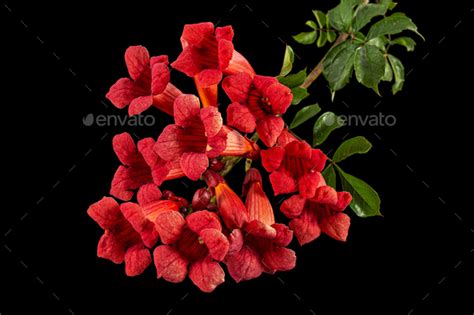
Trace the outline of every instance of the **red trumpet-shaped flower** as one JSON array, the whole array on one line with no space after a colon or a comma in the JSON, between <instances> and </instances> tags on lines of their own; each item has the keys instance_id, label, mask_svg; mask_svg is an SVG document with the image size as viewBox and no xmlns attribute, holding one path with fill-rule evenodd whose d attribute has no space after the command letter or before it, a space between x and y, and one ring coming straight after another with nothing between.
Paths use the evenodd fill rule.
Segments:
<instances>
[{"instance_id":1,"label":"red trumpet-shaped flower","mask_svg":"<svg viewBox=\"0 0 474 315\"><path fill-rule=\"evenodd\" d=\"M117 264L122 264L125 260L125 268L127 276L135 276L140 274L148 267L151 262L151 258L150 251L145 247L152 247L157 239L157 234L153 234L154 229L150 229L145 222L135 222L136 226L142 234L141 235L126 218L134 215L129 213L127 208L120 207L118 203L112 198L108 197L104 198L90 206L87 212L92 219L97 222L104 232L98 244L97 255L102 258L108 259Z\"/></svg>"},{"instance_id":2,"label":"red trumpet-shaped flower","mask_svg":"<svg viewBox=\"0 0 474 315\"><path fill-rule=\"evenodd\" d=\"M219 262L223 260L227 253L229 248L229 243L225 235L221 233L222 228L218 218L214 213L204 210L193 213L184 218L179 213L172 211L164 212L158 215L156 220L158 229L164 245L157 247L154 252L154 260L157 271L158 278L163 277L165 280L176 283L184 280L187 274L195 285L205 292L211 292L220 284L224 282L225 274Z\"/></svg>"},{"instance_id":3,"label":"red trumpet-shaped flower","mask_svg":"<svg viewBox=\"0 0 474 315\"><path fill-rule=\"evenodd\" d=\"M142 113L152 105L171 115L173 112L173 105L174 99L182 93L173 85L169 83L170 79L170 72L168 66L168 56L163 56L151 57L145 47L141 46L131 46L126 50L125 59L130 78L121 78L112 86L106 96L116 107L121 109L129 105L129 115L134 115Z\"/></svg>"},{"instance_id":4,"label":"red trumpet-shaped flower","mask_svg":"<svg viewBox=\"0 0 474 315\"><path fill-rule=\"evenodd\" d=\"M261 155L263 167L270 173L270 179L275 195L299 191L302 196L307 197L313 195L316 187L319 174L323 169L326 162L327 158L321 150L317 149L313 149L304 141L297 140L292 137L288 136L286 131L284 131L278 141L278 145L267 150L262 150Z\"/></svg>"},{"instance_id":5,"label":"red trumpet-shaped flower","mask_svg":"<svg viewBox=\"0 0 474 315\"><path fill-rule=\"evenodd\" d=\"M172 63L172 67L194 78L200 94L204 106L217 106L217 85L220 81L224 73L229 74L243 71L253 76L254 71L246 59L234 49L232 42L234 33L231 26L213 28L215 27L211 22L185 25L181 39L183 50L176 61Z\"/></svg>"},{"instance_id":6,"label":"red trumpet-shaped flower","mask_svg":"<svg viewBox=\"0 0 474 315\"><path fill-rule=\"evenodd\" d=\"M131 136L127 133L123 133L113 137L113 148L117 156L123 165L119 166L113 178L110 191L111 195L119 199L126 201L130 200L133 196L135 190L148 183L154 182L156 185L160 185L164 180L179 178L185 176L179 165L173 161L169 162L165 161L158 156L153 150L155 143L153 139L149 138L140 140L136 146Z\"/></svg>"},{"instance_id":7,"label":"red trumpet-shaped flower","mask_svg":"<svg viewBox=\"0 0 474 315\"><path fill-rule=\"evenodd\" d=\"M276 78L256 75L253 79L248 73L239 73L225 78L223 82L223 88L233 103L227 109L227 123L243 132L252 132L256 129L260 137L264 144L270 147L274 145L284 128L284 121L280 116L285 113L291 103L293 96L290 89L278 82Z\"/></svg>"},{"instance_id":8,"label":"red trumpet-shaped flower","mask_svg":"<svg viewBox=\"0 0 474 315\"><path fill-rule=\"evenodd\" d=\"M337 192L331 187L326 185L324 179L320 173L317 173L316 185L317 187L312 195L307 197L300 195L295 195L291 197L283 202L280 209L288 218L292 219L289 225L294 232L300 244L303 245L310 242L319 237L322 232L337 240L345 241L347 237L350 224L350 217L342 212L350 203L352 199L351 195L347 192Z\"/></svg>"},{"instance_id":9,"label":"red trumpet-shaped flower","mask_svg":"<svg viewBox=\"0 0 474 315\"><path fill-rule=\"evenodd\" d=\"M155 150L162 159L166 161L179 161L182 170L187 177L193 180L199 179L202 174L209 166L209 158L213 158L218 156L225 150L226 144L226 134L222 129L222 117L216 107L200 108L200 103L198 98L193 95L182 95L176 99L174 106L174 112L175 124L169 125L165 128L159 137L155 145Z\"/></svg>"},{"instance_id":10,"label":"red trumpet-shaped flower","mask_svg":"<svg viewBox=\"0 0 474 315\"><path fill-rule=\"evenodd\" d=\"M244 185L244 191L247 195L246 200L246 206L248 210L248 221L245 225L242 232L233 231L231 235L231 249L225 261L232 278L238 282L244 280L249 280L260 276L262 272L273 273L277 271L286 271L294 268L296 261L295 252L285 247L291 242L292 236L292 232L285 225L276 223L272 207L262 188L261 176L256 169L250 169L247 173Z\"/></svg>"}]
</instances>

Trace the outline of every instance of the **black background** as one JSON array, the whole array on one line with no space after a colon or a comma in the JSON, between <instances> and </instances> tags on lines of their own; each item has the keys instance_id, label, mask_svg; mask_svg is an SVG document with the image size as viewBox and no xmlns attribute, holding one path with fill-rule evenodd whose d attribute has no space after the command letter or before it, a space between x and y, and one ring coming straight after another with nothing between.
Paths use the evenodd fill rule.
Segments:
<instances>
[{"instance_id":1,"label":"black background","mask_svg":"<svg viewBox=\"0 0 474 315\"><path fill-rule=\"evenodd\" d=\"M203 294L187 280L178 286L156 279L153 266L141 277L126 278L122 266L96 258L96 243L102 231L85 213L89 205L108 193L110 182L118 163L111 148L111 136L128 129L140 136L156 136L164 123L145 128L85 126L81 119L90 113L124 115L103 98L110 85L126 74L122 53L129 45L144 44L153 55L168 54L173 61L180 51L179 37L184 24L205 21L233 25L236 33L235 44L261 74L276 75L280 67L285 42L293 43L290 36L303 30L305 20L312 18L311 9L332 7L336 1L295 1L284 4L223 2L217 5L202 0L189 4L178 1L135 1L98 6L94 0L63 3L12 1L0 6L2 79L3 204L0 214L0 230L2 239L0 277L0 314L180 314L199 313L218 314L238 312L250 314L472 314L472 242L473 221L471 195L472 158L468 150L472 143L471 131L472 53L473 14L469 5L451 1L441 5L432 1L400 1L399 8L413 18L426 38L413 53L396 51L405 63L408 74L405 90L393 97L387 85L382 88L383 98L354 83L337 95L335 102L330 102L328 90L322 78L312 89L314 93L308 103L318 101L323 108L341 114L375 114L394 115L398 123L392 127L352 127L338 130L325 145L326 150L334 149L342 137L365 135L375 146L370 154L351 158L342 165L347 171L365 179L380 192L384 217L363 219L353 216L348 243L339 243L325 236L302 248L293 243L299 262L294 270L238 284L230 278L212 294ZM296 66L315 65L325 50L293 44L300 59ZM194 93L190 80L174 71L173 78L185 92ZM148 112L167 124L172 121L153 109ZM190 191L178 181L173 187L187 195ZM306 123L297 130L308 135L312 126ZM237 189L237 180L231 181Z\"/></svg>"}]
</instances>

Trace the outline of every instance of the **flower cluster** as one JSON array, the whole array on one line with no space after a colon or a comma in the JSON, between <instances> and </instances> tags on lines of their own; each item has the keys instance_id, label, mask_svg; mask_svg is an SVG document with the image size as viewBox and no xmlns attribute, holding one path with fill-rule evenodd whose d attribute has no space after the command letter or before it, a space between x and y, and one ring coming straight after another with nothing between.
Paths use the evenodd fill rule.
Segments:
<instances>
[{"instance_id":1,"label":"flower cluster","mask_svg":"<svg viewBox=\"0 0 474 315\"><path fill-rule=\"evenodd\" d=\"M185 25L181 40L183 50L171 67L194 79L198 95L184 94L170 82L170 70L167 56L151 57L143 46L134 46L126 49L125 60L130 78L120 78L110 89L107 98L118 108L128 107L129 115L137 115L152 106L174 117L174 123L165 127L156 139L146 138L135 142L128 133L117 134L113 140L113 148L121 163L112 180L109 196L89 206L88 215L105 231L98 244L97 255L118 264L125 262L125 273L130 276L140 275L150 264L154 263L158 277L174 283L181 282L188 276L195 285L205 292L211 292L225 280L224 266L235 281L251 280L263 274L293 269L296 262L295 252L288 248L294 235L301 246L316 239L322 232L335 239L345 242L351 220L343 211L352 200L348 192L338 192L326 184L321 174L327 159L323 152L312 147L286 129L283 117L293 98L291 91L274 77L257 75L249 63L233 46L233 30L230 26L214 28L212 23ZM262 169L269 173L269 180L275 195L284 194L288 197L281 205L276 217L289 218L288 224L277 222L272 204L266 194L261 173L257 168L247 169L240 197L222 175L231 162L239 158L261 161ZM194 181L202 180L202 187L194 192L191 202L162 187L168 182L178 178L187 178ZM230 99L224 120L221 113L223 105L217 106L219 84ZM257 144L257 137L248 138L246 134L255 131L262 143L262 150Z\"/></svg>"}]
</instances>

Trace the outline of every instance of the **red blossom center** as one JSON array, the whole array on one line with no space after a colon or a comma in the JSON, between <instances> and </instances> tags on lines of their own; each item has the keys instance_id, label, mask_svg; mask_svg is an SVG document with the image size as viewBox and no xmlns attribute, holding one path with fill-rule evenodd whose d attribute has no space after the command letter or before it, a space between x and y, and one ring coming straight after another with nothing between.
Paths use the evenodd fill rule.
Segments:
<instances>
[{"instance_id":1,"label":"red blossom center","mask_svg":"<svg viewBox=\"0 0 474 315\"><path fill-rule=\"evenodd\" d=\"M188 229L183 232L181 239L177 242L176 247L180 253L185 258L190 261L197 261L207 256L209 251L207 247L199 236L199 235L195 233Z\"/></svg>"}]
</instances>

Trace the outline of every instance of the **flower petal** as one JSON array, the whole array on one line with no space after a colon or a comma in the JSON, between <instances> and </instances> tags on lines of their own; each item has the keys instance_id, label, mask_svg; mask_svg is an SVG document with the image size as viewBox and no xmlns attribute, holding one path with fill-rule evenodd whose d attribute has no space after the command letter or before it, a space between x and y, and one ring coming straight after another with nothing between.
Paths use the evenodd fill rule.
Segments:
<instances>
[{"instance_id":1,"label":"flower petal","mask_svg":"<svg viewBox=\"0 0 474 315\"><path fill-rule=\"evenodd\" d=\"M196 48L192 46L186 46L175 61L171 64L172 68L184 73L189 77L193 77L198 74L201 70L198 63L195 62L194 57L196 53Z\"/></svg>"},{"instance_id":2,"label":"flower petal","mask_svg":"<svg viewBox=\"0 0 474 315\"><path fill-rule=\"evenodd\" d=\"M115 107L121 109L125 107L131 103L134 99L140 96L148 94L146 88L142 87L137 83L134 82L128 78L121 78L113 85L111 87L109 91L105 97L110 100Z\"/></svg>"},{"instance_id":3,"label":"flower petal","mask_svg":"<svg viewBox=\"0 0 474 315\"><path fill-rule=\"evenodd\" d=\"M177 283L181 282L185 279L187 272L187 267L188 263L173 247L162 245L157 247L154 251L154 260L155 266L157 270L157 277L160 278L162 277L166 280L170 282Z\"/></svg>"},{"instance_id":4,"label":"flower petal","mask_svg":"<svg viewBox=\"0 0 474 315\"><path fill-rule=\"evenodd\" d=\"M154 223L146 219L145 215L142 210L140 206L134 203L128 202L120 205L120 209L123 215L132 226L135 231L140 234L141 238L146 246L150 248L154 246L157 241L159 236Z\"/></svg>"},{"instance_id":5,"label":"flower petal","mask_svg":"<svg viewBox=\"0 0 474 315\"><path fill-rule=\"evenodd\" d=\"M247 103L248 96L252 83L252 77L246 73L242 72L226 77L223 81L222 86L225 92L231 100L233 102L237 102L243 104Z\"/></svg>"},{"instance_id":6,"label":"flower petal","mask_svg":"<svg viewBox=\"0 0 474 315\"><path fill-rule=\"evenodd\" d=\"M271 147L275 144L277 140L284 128L284 122L282 118L278 117L268 116L264 118L257 121L257 125L256 129L262 141L266 146Z\"/></svg>"},{"instance_id":7,"label":"flower petal","mask_svg":"<svg viewBox=\"0 0 474 315\"><path fill-rule=\"evenodd\" d=\"M230 61L228 66L225 70L225 74L232 75L239 73L247 73L252 78L256 77L255 76L255 72L254 70L246 58L241 54L238 51L234 50L232 55L232 59Z\"/></svg>"},{"instance_id":8,"label":"flower petal","mask_svg":"<svg viewBox=\"0 0 474 315\"><path fill-rule=\"evenodd\" d=\"M209 160L206 154L203 153L187 152L181 156L180 160L180 164L181 168L186 176L190 179L195 181L199 179L204 172L205 172L209 165Z\"/></svg>"},{"instance_id":9,"label":"flower petal","mask_svg":"<svg viewBox=\"0 0 474 315\"><path fill-rule=\"evenodd\" d=\"M134 80L137 80L149 67L150 56L147 49L142 46L130 46L125 53L125 60L130 77Z\"/></svg>"},{"instance_id":10,"label":"flower petal","mask_svg":"<svg viewBox=\"0 0 474 315\"><path fill-rule=\"evenodd\" d=\"M222 218L226 226L230 229L241 228L248 219L248 213L246 208L242 201L232 189L225 183L220 183L215 187L215 191L217 202L218 207Z\"/></svg>"},{"instance_id":11,"label":"flower petal","mask_svg":"<svg viewBox=\"0 0 474 315\"><path fill-rule=\"evenodd\" d=\"M161 240L164 244L172 244L176 242L181 236L185 226L185 221L181 214L176 211L171 210L169 211L164 211L158 214L155 221L155 226L159 233Z\"/></svg>"},{"instance_id":12,"label":"flower petal","mask_svg":"<svg viewBox=\"0 0 474 315\"><path fill-rule=\"evenodd\" d=\"M259 155L260 149L256 143L243 136L235 130L227 126L223 126L222 131L226 135L225 149L221 154L224 156L246 156L249 158L256 159Z\"/></svg>"},{"instance_id":13,"label":"flower petal","mask_svg":"<svg viewBox=\"0 0 474 315\"><path fill-rule=\"evenodd\" d=\"M270 249L265 251L263 255L263 263L268 267L273 270L278 271L286 271L290 270L294 268L296 264L296 256L294 251L283 247L271 245Z\"/></svg>"},{"instance_id":14,"label":"flower petal","mask_svg":"<svg viewBox=\"0 0 474 315\"><path fill-rule=\"evenodd\" d=\"M247 208L249 216L249 221L256 220L262 223L269 226L275 223L274 212L271 204L268 198L264 192L262 188L262 183L257 181L250 184L250 188L247 195L245 204Z\"/></svg>"},{"instance_id":15,"label":"flower petal","mask_svg":"<svg viewBox=\"0 0 474 315\"><path fill-rule=\"evenodd\" d=\"M277 141L277 145L283 147L284 147L290 142L298 140L286 127L282 132L280 136Z\"/></svg>"},{"instance_id":16,"label":"flower petal","mask_svg":"<svg viewBox=\"0 0 474 315\"><path fill-rule=\"evenodd\" d=\"M115 135L112 142L114 151L122 164L129 166L133 165L133 164L142 162L141 156L138 153L137 148L131 135L125 132L120 134Z\"/></svg>"},{"instance_id":17,"label":"flower petal","mask_svg":"<svg viewBox=\"0 0 474 315\"><path fill-rule=\"evenodd\" d=\"M215 213L205 210L197 211L190 214L186 217L186 222L189 229L197 234L198 234L204 229L214 229L221 232L222 228L218 217Z\"/></svg>"},{"instance_id":18,"label":"flower petal","mask_svg":"<svg viewBox=\"0 0 474 315\"><path fill-rule=\"evenodd\" d=\"M306 244L314 240L320 236L321 231L317 221L317 219L315 211L311 209L305 209L300 217L292 220L289 224L290 228L293 230L296 237L300 245Z\"/></svg>"},{"instance_id":19,"label":"flower petal","mask_svg":"<svg viewBox=\"0 0 474 315\"><path fill-rule=\"evenodd\" d=\"M300 178L298 183L299 187L299 191L301 195L305 198L310 198L314 196L317 188L322 186L326 184L324 179L320 172L309 172L304 175Z\"/></svg>"},{"instance_id":20,"label":"flower petal","mask_svg":"<svg viewBox=\"0 0 474 315\"><path fill-rule=\"evenodd\" d=\"M225 236L218 230L211 228L207 228L202 230L199 234L199 236L207 247L209 251L210 256L214 259L218 261L222 261L227 254L229 249L229 242Z\"/></svg>"},{"instance_id":21,"label":"flower petal","mask_svg":"<svg viewBox=\"0 0 474 315\"><path fill-rule=\"evenodd\" d=\"M131 277L139 275L143 273L147 267L151 264L152 260L150 252L148 249L141 245L136 245L127 249L124 260L125 260L125 265L126 275Z\"/></svg>"},{"instance_id":22,"label":"flower petal","mask_svg":"<svg viewBox=\"0 0 474 315\"><path fill-rule=\"evenodd\" d=\"M322 172L325 166L327 160L327 156L319 149L312 149L311 151L311 155L310 164L312 169L318 172Z\"/></svg>"},{"instance_id":23,"label":"flower petal","mask_svg":"<svg viewBox=\"0 0 474 315\"><path fill-rule=\"evenodd\" d=\"M287 217L291 219L300 216L305 207L306 199L299 195L294 195L284 201L283 202L280 207L280 211Z\"/></svg>"},{"instance_id":24,"label":"flower petal","mask_svg":"<svg viewBox=\"0 0 474 315\"><path fill-rule=\"evenodd\" d=\"M161 94L166 88L170 80L170 71L168 65L164 63L157 63L152 66L152 72L151 93L154 95Z\"/></svg>"},{"instance_id":25,"label":"flower petal","mask_svg":"<svg viewBox=\"0 0 474 315\"><path fill-rule=\"evenodd\" d=\"M150 94L146 96L141 96L136 98L131 102L129 107L128 110L129 116L137 115L148 109L148 108L152 106L153 102L153 98Z\"/></svg>"},{"instance_id":26,"label":"flower petal","mask_svg":"<svg viewBox=\"0 0 474 315\"><path fill-rule=\"evenodd\" d=\"M204 125L207 137L213 137L217 135L221 130L223 123L222 117L217 107L208 107L201 109L200 114L201 119Z\"/></svg>"},{"instance_id":27,"label":"flower petal","mask_svg":"<svg viewBox=\"0 0 474 315\"><path fill-rule=\"evenodd\" d=\"M196 83L199 87L204 88L208 88L212 86L217 85L221 80L223 75L221 70L215 69L206 69L199 72L199 73L196 78Z\"/></svg>"},{"instance_id":28,"label":"flower petal","mask_svg":"<svg viewBox=\"0 0 474 315\"><path fill-rule=\"evenodd\" d=\"M272 226L277 232L277 233L276 237L272 240L274 244L281 246L288 246L291 241L293 237L293 231L289 229L287 225L277 223L272 225Z\"/></svg>"},{"instance_id":29,"label":"flower petal","mask_svg":"<svg viewBox=\"0 0 474 315\"><path fill-rule=\"evenodd\" d=\"M143 206L159 200L161 199L162 195L162 194L160 190L157 185L153 183L149 183L149 184L142 185L139 189L137 195L137 199L140 206Z\"/></svg>"},{"instance_id":30,"label":"flower petal","mask_svg":"<svg viewBox=\"0 0 474 315\"><path fill-rule=\"evenodd\" d=\"M335 214L322 218L319 224L321 228L322 232L335 239L341 241L346 241L350 224L350 217L343 213L335 213Z\"/></svg>"},{"instance_id":31,"label":"flower petal","mask_svg":"<svg viewBox=\"0 0 474 315\"><path fill-rule=\"evenodd\" d=\"M338 197L337 193L332 187L328 186L322 186L318 188L317 188L315 193L312 199L310 200L313 202L334 206L336 205L338 201Z\"/></svg>"},{"instance_id":32,"label":"flower petal","mask_svg":"<svg viewBox=\"0 0 474 315\"><path fill-rule=\"evenodd\" d=\"M260 257L254 249L244 245L239 252L233 255L227 257L225 262L227 266L229 273L234 280L238 282L245 280L250 280L256 278L260 276L264 270L264 266L262 265Z\"/></svg>"},{"instance_id":33,"label":"flower petal","mask_svg":"<svg viewBox=\"0 0 474 315\"><path fill-rule=\"evenodd\" d=\"M235 102L228 106L227 111L227 124L234 127L243 132L248 133L253 132L256 127L256 122L254 117L250 111L247 106L243 106L236 102Z\"/></svg>"},{"instance_id":34,"label":"flower petal","mask_svg":"<svg viewBox=\"0 0 474 315\"><path fill-rule=\"evenodd\" d=\"M337 204L332 208L336 211L342 211L348 206L349 206L352 200L352 197L350 193L348 192L338 192L337 195L338 199Z\"/></svg>"},{"instance_id":35,"label":"flower petal","mask_svg":"<svg viewBox=\"0 0 474 315\"><path fill-rule=\"evenodd\" d=\"M221 27L217 27L215 30L215 36L218 41L223 40L232 41L234 36L234 32L232 26L228 25L228 26Z\"/></svg>"},{"instance_id":36,"label":"flower petal","mask_svg":"<svg viewBox=\"0 0 474 315\"><path fill-rule=\"evenodd\" d=\"M119 166L112 180L110 191L111 195L119 199L126 201L130 200L133 196L134 190L138 189L141 185L148 183L152 181L150 170L146 164L131 167Z\"/></svg>"},{"instance_id":37,"label":"flower petal","mask_svg":"<svg viewBox=\"0 0 474 315\"><path fill-rule=\"evenodd\" d=\"M101 200L93 204L88 208L87 213L101 228L105 230L112 229L119 220L123 219L122 213L120 211L119 205L113 198L109 197L103 197Z\"/></svg>"},{"instance_id":38,"label":"flower petal","mask_svg":"<svg viewBox=\"0 0 474 315\"><path fill-rule=\"evenodd\" d=\"M117 240L115 236L107 230L106 230L100 239L98 243L97 250L97 256L101 258L107 259L117 264L121 264L124 260L125 252L125 248L121 242Z\"/></svg>"},{"instance_id":39,"label":"flower petal","mask_svg":"<svg viewBox=\"0 0 474 315\"><path fill-rule=\"evenodd\" d=\"M282 147L276 146L266 150L262 150L261 152L262 164L265 169L269 172L273 172L279 168L282 162L285 155L285 151Z\"/></svg>"},{"instance_id":40,"label":"flower petal","mask_svg":"<svg viewBox=\"0 0 474 315\"><path fill-rule=\"evenodd\" d=\"M229 242L229 246L228 255L230 256L235 254L239 252L243 246L244 240L242 232L240 229L234 229L230 234L228 237Z\"/></svg>"},{"instance_id":41,"label":"flower petal","mask_svg":"<svg viewBox=\"0 0 474 315\"><path fill-rule=\"evenodd\" d=\"M180 143L179 138L182 133L182 131L180 127L176 125L172 124L165 127L162 132L158 138L156 143L154 149L163 160L168 161L176 159L180 156L183 151L183 149Z\"/></svg>"},{"instance_id":42,"label":"flower petal","mask_svg":"<svg viewBox=\"0 0 474 315\"><path fill-rule=\"evenodd\" d=\"M201 47L205 41L209 40L209 37L212 37L214 33L214 27L213 23L209 22L201 22L203 23L189 24L185 24L181 38L181 42L183 46L183 48L189 45L193 45L196 46Z\"/></svg>"},{"instance_id":43,"label":"flower petal","mask_svg":"<svg viewBox=\"0 0 474 315\"><path fill-rule=\"evenodd\" d=\"M277 82L271 85L265 89L264 94L268 98L271 105L272 111L275 114L280 115L285 113L288 108L291 104L293 96L289 88L282 84Z\"/></svg>"},{"instance_id":44,"label":"flower petal","mask_svg":"<svg viewBox=\"0 0 474 315\"><path fill-rule=\"evenodd\" d=\"M207 140L206 155L210 158L216 158L221 155L223 155L223 152L226 150L227 146L227 137L228 133L222 128L218 134L212 137L209 137Z\"/></svg>"},{"instance_id":45,"label":"flower petal","mask_svg":"<svg viewBox=\"0 0 474 315\"><path fill-rule=\"evenodd\" d=\"M222 39L218 41L218 51L219 67L221 70L225 70L229 65L230 61L232 58L234 50L234 46L231 40Z\"/></svg>"},{"instance_id":46,"label":"flower petal","mask_svg":"<svg viewBox=\"0 0 474 315\"><path fill-rule=\"evenodd\" d=\"M272 173L271 173L269 177L275 195L290 193L294 192L297 190L296 181L288 174L284 171L276 171Z\"/></svg>"},{"instance_id":47,"label":"flower petal","mask_svg":"<svg viewBox=\"0 0 474 315\"><path fill-rule=\"evenodd\" d=\"M194 119L199 115L200 111L200 103L199 98L194 95L190 94L184 94L175 99L174 105L174 117L176 125L183 127L185 127L192 123L193 119Z\"/></svg>"},{"instance_id":48,"label":"flower petal","mask_svg":"<svg viewBox=\"0 0 474 315\"><path fill-rule=\"evenodd\" d=\"M276 237L277 233L277 231L271 226L262 222L257 220L253 220L246 224L245 229L245 231L254 236L260 237L268 239L272 239Z\"/></svg>"},{"instance_id":49,"label":"flower petal","mask_svg":"<svg viewBox=\"0 0 474 315\"><path fill-rule=\"evenodd\" d=\"M189 271L189 277L192 281L201 291L206 292L211 292L219 285L225 281L225 275L224 271L221 266L217 263L208 258L204 258L191 264Z\"/></svg>"},{"instance_id":50,"label":"flower petal","mask_svg":"<svg viewBox=\"0 0 474 315\"><path fill-rule=\"evenodd\" d=\"M254 77L253 84L255 87L256 88L262 92L265 92L266 89L272 85L279 82L278 81L275 77L265 76L257 75Z\"/></svg>"}]
</instances>

